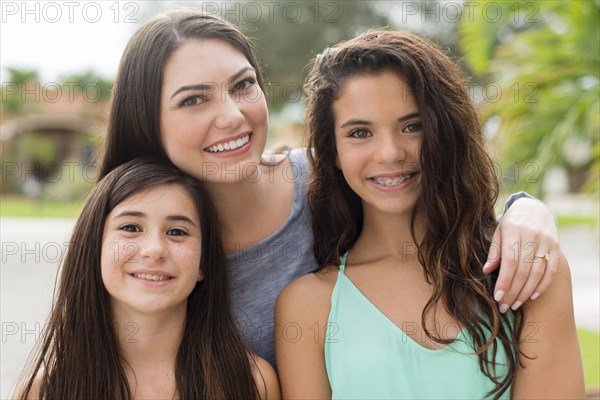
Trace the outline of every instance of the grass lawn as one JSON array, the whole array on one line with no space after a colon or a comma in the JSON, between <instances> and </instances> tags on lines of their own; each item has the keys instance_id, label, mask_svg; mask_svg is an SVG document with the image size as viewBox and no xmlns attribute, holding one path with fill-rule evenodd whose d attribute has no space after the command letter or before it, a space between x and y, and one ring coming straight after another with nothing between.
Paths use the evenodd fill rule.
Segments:
<instances>
[{"instance_id":1,"label":"grass lawn","mask_svg":"<svg viewBox=\"0 0 600 400\"><path fill-rule=\"evenodd\" d=\"M556 215L559 227L585 226L589 226L591 227L598 222L593 216L578 216L560 215Z\"/></svg>"},{"instance_id":2,"label":"grass lawn","mask_svg":"<svg viewBox=\"0 0 600 400\"><path fill-rule=\"evenodd\" d=\"M582 355L584 367L585 381L586 388L589 389L600 388L600 334L588 330L578 329L578 334Z\"/></svg>"},{"instance_id":3,"label":"grass lawn","mask_svg":"<svg viewBox=\"0 0 600 400\"><path fill-rule=\"evenodd\" d=\"M83 202L47 200L42 201L27 197L15 196L2 196L0 199L0 216L5 217L42 217L65 218L78 218L83 205Z\"/></svg>"}]
</instances>

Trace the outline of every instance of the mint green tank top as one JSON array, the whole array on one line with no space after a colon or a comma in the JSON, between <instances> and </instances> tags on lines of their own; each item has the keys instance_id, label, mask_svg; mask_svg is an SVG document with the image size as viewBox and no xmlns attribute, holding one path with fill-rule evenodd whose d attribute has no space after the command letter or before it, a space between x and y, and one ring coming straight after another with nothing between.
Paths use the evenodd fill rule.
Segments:
<instances>
[{"instance_id":1,"label":"mint green tank top","mask_svg":"<svg viewBox=\"0 0 600 400\"><path fill-rule=\"evenodd\" d=\"M471 337L465 329L459 332L458 325L449 328L457 332L457 340L443 349L433 350L423 347L405 333L421 329L415 324L404 324L401 329L390 320L365 297L344 273L346 258L345 254L341 260L337 281L333 290L324 348L326 367L333 399L483 399L494 386L493 382L481 372L478 359L471 346ZM498 351L496 371L504 376L506 372L506 355L501 346ZM503 394L503 399L510 399L510 389Z\"/></svg>"}]
</instances>

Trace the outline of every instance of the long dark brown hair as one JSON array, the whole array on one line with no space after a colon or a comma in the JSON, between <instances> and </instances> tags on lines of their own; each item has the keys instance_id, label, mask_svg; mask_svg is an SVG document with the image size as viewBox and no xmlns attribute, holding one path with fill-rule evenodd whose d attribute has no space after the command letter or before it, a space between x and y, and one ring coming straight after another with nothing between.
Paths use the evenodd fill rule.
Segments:
<instances>
[{"instance_id":1,"label":"long dark brown hair","mask_svg":"<svg viewBox=\"0 0 600 400\"><path fill-rule=\"evenodd\" d=\"M106 216L121 202L142 191L163 184L178 185L188 192L195 202L201 225L201 267L205 280L196 284L188 299L185 327L177 355L175 374L177 393L183 399L259 399L248 356L230 311L229 286L225 257L214 207L202 183L188 176L169 163L156 158L135 159L116 168L97 184L88 197L72 234L69 248L60 272L60 280L49 319L37 350L30 360L30 369L26 372L21 399L27 399L36 378L40 381L40 399L129 399L133 397L126 377L123 358L114 326L109 296L102 282L100 269L101 247Z\"/></svg>"},{"instance_id":2,"label":"long dark brown hair","mask_svg":"<svg viewBox=\"0 0 600 400\"><path fill-rule=\"evenodd\" d=\"M216 17L191 9L182 9L161 14L144 24L130 39L122 56L113 90L106 138L100 153L100 170L98 180L117 166L139 156L151 155L169 160L160 140L160 109L164 67L170 56L187 41L197 39L218 39L230 44L244 55L255 70L258 84L264 93L264 83L260 67L250 42L235 26Z\"/></svg>"},{"instance_id":3,"label":"long dark brown hair","mask_svg":"<svg viewBox=\"0 0 600 400\"><path fill-rule=\"evenodd\" d=\"M498 398L511 386L518 366L518 340L522 327L522 314L520 310L509 315L500 314L492 295L495 277L488 281L482 270L496 225L493 208L498 196L498 185L491 160L485 151L481 125L458 68L444 53L423 38L408 32L376 29L328 49L316 58L305 87L307 96L306 129L308 133L308 153L313 169L308 192L308 202L312 213L315 256L320 266L339 265L340 257L353 246L362 231L363 217L361 200L351 189L335 164L336 156L333 104L345 82L353 77L392 71L409 84L421 114L423 133L420 158L421 174L421 192L411 217L410 229L427 282L432 284L433 292L422 313L422 326L439 303L472 335L474 349L478 355L481 371L495 383L495 389L489 393ZM496 374L495 360L501 346L508 358L508 375ZM419 243L415 238L415 224L417 217L424 223L424 234ZM453 340L444 340L426 329L429 338L439 343L450 344Z\"/></svg>"}]
</instances>

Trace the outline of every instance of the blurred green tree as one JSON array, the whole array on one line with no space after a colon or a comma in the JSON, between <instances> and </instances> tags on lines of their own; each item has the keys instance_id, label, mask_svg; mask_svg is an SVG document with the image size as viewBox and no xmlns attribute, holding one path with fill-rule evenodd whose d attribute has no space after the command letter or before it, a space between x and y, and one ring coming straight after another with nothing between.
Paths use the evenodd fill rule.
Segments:
<instances>
[{"instance_id":1,"label":"blurred green tree","mask_svg":"<svg viewBox=\"0 0 600 400\"><path fill-rule=\"evenodd\" d=\"M472 20L462 19L459 25L459 44L465 56L466 62L484 84L488 94L483 110L485 119L497 129L493 138L502 164L511 166L503 171L508 190L522 189L543 197L545 190L544 179L552 167L562 167L570 173L572 190L579 190L581 177L587 178L587 189L597 196L599 191L600 145L600 103L599 98L600 70L600 0L573 1L569 2L520 0L508 2L491 2L486 0L481 4L492 3L501 10L493 18L482 13L474 13Z\"/></svg>"},{"instance_id":2,"label":"blurred green tree","mask_svg":"<svg viewBox=\"0 0 600 400\"><path fill-rule=\"evenodd\" d=\"M15 114L19 114L23 113L26 102L23 100L22 91L26 88L28 83L39 82L39 75L37 70L31 69L24 69L9 67L5 69L8 73L8 80L2 83L1 92L0 115Z\"/></svg>"},{"instance_id":3,"label":"blurred green tree","mask_svg":"<svg viewBox=\"0 0 600 400\"><path fill-rule=\"evenodd\" d=\"M59 79L64 84L72 85L74 89L80 92L84 90L92 89L97 92L92 95L97 101L102 102L110 99L113 83L114 82L101 76L92 70L87 70L81 73L75 73L61 76Z\"/></svg>"},{"instance_id":4,"label":"blurred green tree","mask_svg":"<svg viewBox=\"0 0 600 400\"><path fill-rule=\"evenodd\" d=\"M279 110L287 104L300 102L302 93L301 89L307 74L310 61L327 47L342 40L346 40L367 29L381 27L389 24L389 19L375 6L377 2L361 1L286 1L273 2L270 8L266 7L272 3L257 3L261 8L260 14L248 8L245 12L241 1L239 20L229 18L231 22L241 27L244 33L253 38L257 49L257 55L263 66L266 79L269 105L272 110ZM223 16L228 17L227 13Z\"/></svg>"}]
</instances>

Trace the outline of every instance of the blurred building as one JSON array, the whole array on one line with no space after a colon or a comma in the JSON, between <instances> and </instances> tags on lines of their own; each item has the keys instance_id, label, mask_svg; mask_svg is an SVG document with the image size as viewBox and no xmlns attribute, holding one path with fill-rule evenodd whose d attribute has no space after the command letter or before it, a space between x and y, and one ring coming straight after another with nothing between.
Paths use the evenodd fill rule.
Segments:
<instances>
[{"instance_id":1,"label":"blurred building","mask_svg":"<svg viewBox=\"0 0 600 400\"><path fill-rule=\"evenodd\" d=\"M0 136L2 163L2 194L25 194L33 197L70 198L80 198L94 181L96 171L94 157L101 139L108 107L108 94L99 93L100 89L89 84L83 87L77 85L63 86L56 84L41 86L39 82L29 82L21 85L7 83L2 88L2 112L0 116Z\"/></svg>"}]
</instances>

